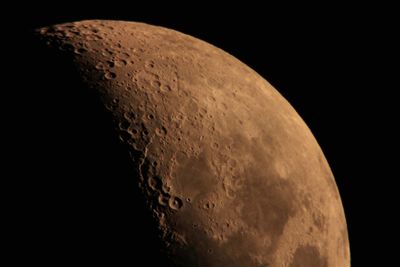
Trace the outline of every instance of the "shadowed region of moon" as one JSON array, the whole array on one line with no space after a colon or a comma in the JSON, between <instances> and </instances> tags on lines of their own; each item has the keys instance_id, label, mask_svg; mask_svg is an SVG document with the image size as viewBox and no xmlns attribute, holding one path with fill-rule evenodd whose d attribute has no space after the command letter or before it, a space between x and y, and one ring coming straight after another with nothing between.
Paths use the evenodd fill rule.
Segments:
<instances>
[{"instance_id":1,"label":"shadowed region of moon","mask_svg":"<svg viewBox=\"0 0 400 267\"><path fill-rule=\"evenodd\" d=\"M205 42L175 31L142 23L93 20L57 25L38 29L37 34L44 44L42 52L54 55L51 68L54 74L66 77L66 73L57 74L58 64L66 64L77 79L76 85L69 80L71 92L58 92L60 102L66 103L65 97L72 93L69 110L86 110L86 119L80 118L80 112L74 115L66 114L61 119L74 126L73 118L77 118L79 130L70 132L72 140L82 134L87 141L86 149L96 151L94 155L80 155L79 147L75 147L79 164L87 168L85 173L69 173L91 181L85 183L86 189L95 192L82 213L84 220L71 222L74 226L84 223L91 236L86 239L101 240L107 224L94 231L86 221L90 219L91 207L96 207L100 214L105 209L104 218L115 230L118 250L125 246L125 255L140 255L136 247L166 256L157 266L261 267L272 266L342 267L350 266L349 249L346 223L340 198L332 173L320 148L310 131L295 111L271 85L248 67L225 52ZM118 231L117 225L128 228L133 223L125 239L123 230ZM89 169L85 164L85 158L95 157ZM68 181L79 189L80 183L77 178ZM116 197L120 190L133 198ZM98 179L91 176L103 172L107 178ZM114 193L110 195L106 188L109 183ZM149 265L155 266L154 259L147 258ZM114 138L115 145L103 141ZM55 98L54 109L61 110ZM116 240L112 233L108 240ZM68 172L68 166L61 165Z\"/></svg>"}]
</instances>

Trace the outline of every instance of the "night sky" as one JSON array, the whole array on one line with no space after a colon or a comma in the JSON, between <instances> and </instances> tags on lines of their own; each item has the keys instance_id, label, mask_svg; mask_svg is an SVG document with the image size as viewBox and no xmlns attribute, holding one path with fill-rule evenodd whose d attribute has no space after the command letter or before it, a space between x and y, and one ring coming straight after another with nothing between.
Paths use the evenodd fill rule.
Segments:
<instances>
[{"instance_id":1,"label":"night sky","mask_svg":"<svg viewBox=\"0 0 400 267\"><path fill-rule=\"evenodd\" d=\"M133 2L119 6L111 6L113 1L103 4L99 0L96 6L81 6L68 3L54 3L50 5L20 5L24 12L16 12L13 21L3 24L13 35L13 43L6 43L16 49L24 49L26 33L35 28L52 24L85 19L108 19L137 21L171 28L204 40L230 53L252 68L272 84L293 106L311 129L322 149L333 171L342 198L348 225L353 266L391 266L383 263L390 258L378 256L377 249L383 246L384 234L379 230L395 211L383 203L394 203L393 195L381 191L393 176L385 173L389 170L376 167L382 159L390 157L380 150L385 139L390 139L387 127L388 113L395 113L390 101L385 78L378 76L378 71L385 66L381 60L392 56L390 48L393 32L389 29L393 24L390 15L380 14L380 10L370 7L331 6L327 7L317 6L291 6L277 8L248 5L244 2L235 6L228 4L222 9L210 4L186 2L184 6L176 7L155 4L139 5ZM12 154L19 160L26 147L17 145ZM24 139L24 143L29 143L29 130L21 137L21 131L17 136ZM34 120L28 113L24 113L24 120ZM29 170L18 170L22 174L28 174ZM22 86L21 81L11 87ZM15 63L21 69L21 60ZM30 201L22 197L19 201ZM376 18L379 13L383 18ZM18 239L23 243L23 236ZM20 178L22 184L25 178Z\"/></svg>"}]
</instances>

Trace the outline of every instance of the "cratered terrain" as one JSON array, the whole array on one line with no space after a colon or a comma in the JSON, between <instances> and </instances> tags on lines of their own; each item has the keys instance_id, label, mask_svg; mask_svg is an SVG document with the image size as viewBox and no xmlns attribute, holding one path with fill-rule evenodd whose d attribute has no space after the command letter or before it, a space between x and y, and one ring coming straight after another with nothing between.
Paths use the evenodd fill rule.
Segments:
<instances>
[{"instance_id":1,"label":"cratered terrain","mask_svg":"<svg viewBox=\"0 0 400 267\"><path fill-rule=\"evenodd\" d=\"M157 234L157 246L165 256L165 266L234 267L339 267L350 266L348 234L340 197L330 168L317 142L304 122L287 101L265 80L250 68L227 53L203 41L169 29L132 22L92 20L57 25L38 29L37 33L47 50L61 55L75 68L87 91L98 99L114 126L113 132L129 157L131 169L132 194L141 194L142 203L135 203L150 214L153 229ZM108 177L110 182L118 177L118 170ZM138 212L132 207L130 214Z\"/></svg>"}]
</instances>

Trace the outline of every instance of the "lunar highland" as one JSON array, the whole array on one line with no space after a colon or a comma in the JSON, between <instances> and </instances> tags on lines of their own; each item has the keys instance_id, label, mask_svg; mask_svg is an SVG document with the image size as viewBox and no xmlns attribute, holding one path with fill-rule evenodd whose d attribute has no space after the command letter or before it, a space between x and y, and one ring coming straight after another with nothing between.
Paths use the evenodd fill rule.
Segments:
<instances>
[{"instance_id":1,"label":"lunar highland","mask_svg":"<svg viewBox=\"0 0 400 267\"><path fill-rule=\"evenodd\" d=\"M74 67L88 90L98 97L102 106L113 122L115 133L130 159L130 164L135 174L131 178L143 198L142 206L151 214L162 251L167 258L166 266L231 267L348 267L350 263L348 234L342 203L331 170L318 144L307 126L289 103L265 80L250 68L229 54L203 41L170 29L133 22L98 20L89 20L44 27L37 31L39 38L48 49L68 59Z\"/></svg>"}]
</instances>

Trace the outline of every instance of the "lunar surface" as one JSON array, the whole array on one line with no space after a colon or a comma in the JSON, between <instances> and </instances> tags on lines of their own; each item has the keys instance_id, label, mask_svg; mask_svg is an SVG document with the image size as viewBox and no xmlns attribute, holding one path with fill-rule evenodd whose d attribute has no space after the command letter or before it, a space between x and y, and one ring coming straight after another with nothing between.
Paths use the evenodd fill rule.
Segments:
<instances>
[{"instance_id":1,"label":"lunar surface","mask_svg":"<svg viewBox=\"0 0 400 267\"><path fill-rule=\"evenodd\" d=\"M162 252L166 257L165 266L232 267L350 267L349 245L346 222L339 194L333 175L319 146L309 129L289 103L265 80L247 66L227 53L203 41L169 29L133 22L90 20L45 27L37 30L38 37L49 51L60 54L73 65L86 89L97 97L114 124L113 131L129 157L133 173L130 179L143 197L143 205L151 216Z\"/></svg>"}]
</instances>

